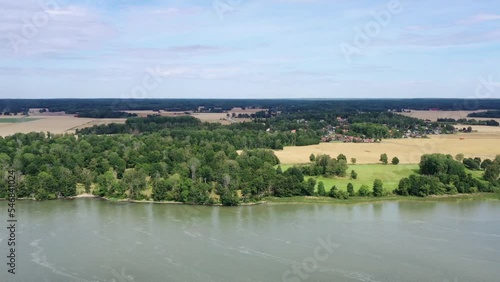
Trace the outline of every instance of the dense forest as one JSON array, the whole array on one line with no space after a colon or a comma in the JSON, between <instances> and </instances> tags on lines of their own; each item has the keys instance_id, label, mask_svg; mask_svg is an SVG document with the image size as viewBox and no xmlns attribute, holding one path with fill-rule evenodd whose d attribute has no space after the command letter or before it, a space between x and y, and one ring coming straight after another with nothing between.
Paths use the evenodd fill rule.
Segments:
<instances>
[{"instance_id":1,"label":"dense forest","mask_svg":"<svg viewBox=\"0 0 500 282\"><path fill-rule=\"evenodd\" d=\"M97 195L111 198L146 199L202 204L211 204L219 202L225 205L235 205L240 201L255 201L267 195L279 196L310 195L314 194L314 185L305 182L302 174L291 170L283 172L276 166L279 162L273 152L261 149L245 150L238 154L230 140L211 141L191 135L189 131L181 135L162 135L157 133L144 135L124 135L102 136L92 135L77 137L72 135L62 136L46 136L42 133L20 134L0 139L0 163L4 172L10 167L22 175L18 184L18 197L34 197L38 199L49 199L76 195L76 184L81 182L87 192L94 191ZM1 197L5 197L6 189L6 182L2 181Z\"/></svg>"},{"instance_id":2,"label":"dense forest","mask_svg":"<svg viewBox=\"0 0 500 282\"><path fill-rule=\"evenodd\" d=\"M494 111L478 112L468 114L468 117L474 117L491 118L500 118L500 110L498 110Z\"/></svg>"},{"instance_id":3,"label":"dense forest","mask_svg":"<svg viewBox=\"0 0 500 282\"><path fill-rule=\"evenodd\" d=\"M267 132L264 125L251 123L236 124L227 127L203 123L192 117L153 117L149 119L132 119L124 125L142 133L130 134L103 134L55 135L40 133L18 134L0 139L0 165L3 172L13 168L19 174L18 197L24 198L47 199L76 196L78 187L99 196L118 199L169 201L198 204L211 204L236 205L241 202L253 202L268 196L280 197L326 195L324 185L307 176L345 177L348 171L347 158L342 154L334 158L327 155L312 155L310 165L293 167L282 172L279 161L272 151L266 149L305 142L315 134L313 130L292 132ZM450 155L424 155L420 164L420 174L402 179L394 194L420 196L461 193L490 192L499 186L500 156L493 160L468 159L454 160ZM331 186L328 196L345 200L351 196L382 196L392 193L383 189L383 183L377 179L371 187L362 186L355 195L351 186L348 193ZM484 171L484 180L479 180L464 172L466 168ZM7 183L4 178L0 183L0 197L6 197ZM351 170L351 178L357 178L355 172Z\"/></svg>"},{"instance_id":4,"label":"dense forest","mask_svg":"<svg viewBox=\"0 0 500 282\"><path fill-rule=\"evenodd\" d=\"M443 118L439 118L438 117L437 122L442 123L458 124L469 125L476 125L495 126L500 126L500 123L494 120L485 120L467 119L461 118L463 119Z\"/></svg>"},{"instance_id":5,"label":"dense forest","mask_svg":"<svg viewBox=\"0 0 500 282\"><path fill-rule=\"evenodd\" d=\"M295 100L291 99L261 100L247 99L243 100L211 99L0 99L0 109L2 113L26 113L31 108L46 108L52 112L64 111L69 114L76 114L82 112L94 112L109 113L130 110L156 110L179 111L198 111L200 107L204 107L203 111L214 112L221 112L229 110L235 107L252 108L261 108L286 112L319 111L330 111L334 109L339 112L365 112L393 110L400 111L404 109L425 110L433 109L450 110L467 110L490 109L500 110L500 99L479 99L471 101L460 99L356 99L350 100L346 99L330 100L325 99Z\"/></svg>"}]
</instances>

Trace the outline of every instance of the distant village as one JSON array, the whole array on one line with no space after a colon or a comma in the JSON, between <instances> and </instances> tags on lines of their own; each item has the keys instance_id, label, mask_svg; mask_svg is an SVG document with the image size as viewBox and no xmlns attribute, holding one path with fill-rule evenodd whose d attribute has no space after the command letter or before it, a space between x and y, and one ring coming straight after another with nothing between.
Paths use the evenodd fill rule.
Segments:
<instances>
[{"instance_id":1,"label":"distant village","mask_svg":"<svg viewBox=\"0 0 500 282\"><path fill-rule=\"evenodd\" d=\"M349 124L348 120L337 116L337 120L339 124L338 126L329 125L323 128L325 132L321 139L321 142L333 142L356 143L374 143L382 141L376 138L366 138L358 136L353 136L349 134ZM430 126L430 120L427 126L407 130L401 134L401 138L426 138L430 135L451 134L460 132L463 133L469 133L473 131L472 127L456 128L446 127L448 128L438 127L434 128ZM393 130L398 130L396 129L392 129L388 132L393 134Z\"/></svg>"}]
</instances>

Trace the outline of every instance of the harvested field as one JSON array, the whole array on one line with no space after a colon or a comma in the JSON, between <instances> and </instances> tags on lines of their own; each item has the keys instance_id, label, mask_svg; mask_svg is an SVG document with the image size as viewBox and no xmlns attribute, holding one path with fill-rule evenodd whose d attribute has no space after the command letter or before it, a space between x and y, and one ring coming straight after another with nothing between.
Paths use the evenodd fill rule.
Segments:
<instances>
[{"instance_id":1,"label":"harvested field","mask_svg":"<svg viewBox=\"0 0 500 282\"><path fill-rule=\"evenodd\" d=\"M231 122L225 119L227 118L227 113L193 113L192 116L199 119L204 122L217 123L226 124L230 124Z\"/></svg>"},{"instance_id":2,"label":"harvested field","mask_svg":"<svg viewBox=\"0 0 500 282\"><path fill-rule=\"evenodd\" d=\"M500 126L471 126L473 130L475 135L479 134L480 135L496 133L500 134ZM464 127L466 128L470 125L456 125L455 127L459 129Z\"/></svg>"},{"instance_id":3,"label":"harvested field","mask_svg":"<svg viewBox=\"0 0 500 282\"><path fill-rule=\"evenodd\" d=\"M493 132L481 131L477 133L445 135L434 135L429 138L419 139L388 139L384 140L380 143L322 143L318 145L314 145L301 147L286 147L281 151L274 151L282 163L290 164L308 163L310 154L327 154L335 157L341 153L347 156L349 162L352 157L356 158L358 164L371 164L378 163L380 154L385 153L389 156L389 161L395 156L399 158L401 164L415 164L419 162L421 155L432 153L442 153L454 155L461 153L468 157L493 158L500 153L500 131Z\"/></svg>"},{"instance_id":4,"label":"harvested field","mask_svg":"<svg viewBox=\"0 0 500 282\"><path fill-rule=\"evenodd\" d=\"M253 109L245 108L247 109L238 108L234 108L230 110L229 113L242 114L254 114L261 111L267 111L268 109L257 108Z\"/></svg>"},{"instance_id":5,"label":"harvested field","mask_svg":"<svg viewBox=\"0 0 500 282\"><path fill-rule=\"evenodd\" d=\"M487 110L465 111L422 111L412 110L412 112L408 112L400 113L399 114L424 120L429 119L427 120L435 121L439 118L452 118L457 120L464 118L468 119L485 120L495 120L500 123L500 118L485 118L467 117L468 114L475 112L483 112Z\"/></svg>"},{"instance_id":6,"label":"harvested field","mask_svg":"<svg viewBox=\"0 0 500 282\"><path fill-rule=\"evenodd\" d=\"M194 113L190 111L189 114L190 115L201 120L203 122L216 123L220 123L225 125L237 122L251 121L251 119L232 118L228 121L227 117L228 112L232 116L232 113L239 114L253 114L263 109L247 109L243 110L240 108L235 108L225 113ZM147 110L145 111L126 111L124 112L136 114L140 117L146 117L149 115L172 116L184 116L189 115L184 112L173 112L159 111L161 112Z\"/></svg>"},{"instance_id":7,"label":"harvested field","mask_svg":"<svg viewBox=\"0 0 500 282\"><path fill-rule=\"evenodd\" d=\"M117 123L124 123L126 119L102 119L82 118L78 118L71 115L65 115L63 116L37 116L37 118L26 122L6 123L0 123L0 136L5 136L12 135L16 133L45 132L50 132L55 134L74 133L77 128L91 127L91 126L99 124L106 124L114 122Z\"/></svg>"},{"instance_id":8,"label":"harvested field","mask_svg":"<svg viewBox=\"0 0 500 282\"><path fill-rule=\"evenodd\" d=\"M227 124L245 122L251 121L251 119L241 118L231 118L227 119L227 113L193 113L192 116L197 118L204 122L217 123L219 123L227 125Z\"/></svg>"}]
</instances>

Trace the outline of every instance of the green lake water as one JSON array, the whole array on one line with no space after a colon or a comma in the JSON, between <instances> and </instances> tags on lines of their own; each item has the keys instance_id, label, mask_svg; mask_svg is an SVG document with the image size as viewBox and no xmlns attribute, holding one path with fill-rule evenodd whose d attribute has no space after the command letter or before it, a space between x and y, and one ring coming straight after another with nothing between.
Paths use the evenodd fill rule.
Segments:
<instances>
[{"instance_id":1,"label":"green lake water","mask_svg":"<svg viewBox=\"0 0 500 282\"><path fill-rule=\"evenodd\" d=\"M432 282L500 281L500 201L420 202L393 202L351 205L265 205L228 208L176 205L118 203L95 199L77 199L38 202L28 201L17 201L16 275L7 273L7 202L0 200L0 281L52 282L91 281L108 282L191 281L210 282L297 281Z\"/></svg>"}]
</instances>

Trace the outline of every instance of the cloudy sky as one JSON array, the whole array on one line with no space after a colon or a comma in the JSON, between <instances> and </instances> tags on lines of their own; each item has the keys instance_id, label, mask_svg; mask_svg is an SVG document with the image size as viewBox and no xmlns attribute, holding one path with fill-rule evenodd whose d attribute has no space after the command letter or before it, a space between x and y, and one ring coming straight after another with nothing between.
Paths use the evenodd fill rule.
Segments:
<instances>
[{"instance_id":1,"label":"cloudy sky","mask_svg":"<svg viewBox=\"0 0 500 282\"><path fill-rule=\"evenodd\" d=\"M0 98L286 98L378 98L443 97L472 98L481 79L500 82L500 5L498 0L404 0L398 1L358 0L60 0L0 0ZM481 97L500 98L500 87L496 88Z\"/></svg>"}]
</instances>

